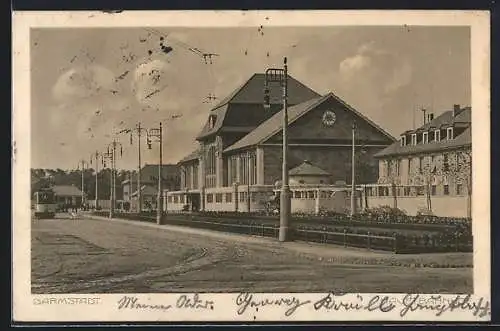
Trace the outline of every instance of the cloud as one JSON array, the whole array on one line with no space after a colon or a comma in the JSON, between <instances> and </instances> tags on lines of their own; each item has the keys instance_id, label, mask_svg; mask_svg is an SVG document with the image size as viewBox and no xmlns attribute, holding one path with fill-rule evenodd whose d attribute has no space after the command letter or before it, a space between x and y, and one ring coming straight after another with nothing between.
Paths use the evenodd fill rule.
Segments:
<instances>
[{"instance_id":1,"label":"cloud","mask_svg":"<svg viewBox=\"0 0 500 331\"><path fill-rule=\"evenodd\" d=\"M339 70L342 75L351 75L371 65L371 61L370 57L364 55L358 54L355 55L347 58L342 61L339 66Z\"/></svg>"},{"instance_id":2,"label":"cloud","mask_svg":"<svg viewBox=\"0 0 500 331\"><path fill-rule=\"evenodd\" d=\"M64 103L77 101L81 99L102 95L111 91L115 85L115 80L114 73L110 70L102 66L96 65L90 65L86 66L78 66L70 69L63 73L57 80L53 87L52 91L54 99L60 103Z\"/></svg>"}]
</instances>

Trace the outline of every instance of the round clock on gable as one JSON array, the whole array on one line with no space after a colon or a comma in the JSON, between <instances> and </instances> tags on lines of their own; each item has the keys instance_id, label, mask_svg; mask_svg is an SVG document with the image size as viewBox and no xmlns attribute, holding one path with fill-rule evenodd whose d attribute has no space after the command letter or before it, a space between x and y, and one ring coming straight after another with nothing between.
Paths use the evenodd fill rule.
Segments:
<instances>
[{"instance_id":1,"label":"round clock on gable","mask_svg":"<svg viewBox=\"0 0 500 331\"><path fill-rule=\"evenodd\" d=\"M325 111L322 117L322 121L324 125L328 126L332 126L336 121L336 114L332 111L329 110Z\"/></svg>"}]
</instances>

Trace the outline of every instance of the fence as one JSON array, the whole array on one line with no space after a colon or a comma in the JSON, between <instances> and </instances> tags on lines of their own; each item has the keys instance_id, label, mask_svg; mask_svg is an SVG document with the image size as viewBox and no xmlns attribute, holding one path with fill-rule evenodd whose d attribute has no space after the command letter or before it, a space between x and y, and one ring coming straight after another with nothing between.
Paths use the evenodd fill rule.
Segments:
<instances>
[{"instance_id":1,"label":"fence","mask_svg":"<svg viewBox=\"0 0 500 331\"><path fill-rule=\"evenodd\" d=\"M332 227L315 225L302 225L298 224L290 228L292 240L339 245L346 247L355 247L373 250L390 251L398 254L444 252L472 252L472 235L458 231L438 232L431 234L416 235L412 234L401 234L396 232L388 233L377 233L349 228L340 229ZM176 214L167 216L166 223L173 225L187 226L225 232L277 238L279 230L279 225L275 223L258 222L246 220L222 219L217 220ZM155 216L151 214L116 214L116 217L133 220L155 222ZM109 214L102 212L96 212L95 215L106 216Z\"/></svg>"}]
</instances>

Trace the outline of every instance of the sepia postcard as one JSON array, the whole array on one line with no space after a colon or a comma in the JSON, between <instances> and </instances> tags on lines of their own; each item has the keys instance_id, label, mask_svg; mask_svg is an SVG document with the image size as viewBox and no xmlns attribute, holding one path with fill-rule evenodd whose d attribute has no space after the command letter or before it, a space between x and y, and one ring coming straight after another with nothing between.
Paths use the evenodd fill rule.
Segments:
<instances>
[{"instance_id":1,"label":"sepia postcard","mask_svg":"<svg viewBox=\"0 0 500 331\"><path fill-rule=\"evenodd\" d=\"M193 11L81 12L13 12L13 150L12 285L13 322L167 322L431 321L490 321L490 292L490 24L488 11Z\"/></svg>"}]
</instances>

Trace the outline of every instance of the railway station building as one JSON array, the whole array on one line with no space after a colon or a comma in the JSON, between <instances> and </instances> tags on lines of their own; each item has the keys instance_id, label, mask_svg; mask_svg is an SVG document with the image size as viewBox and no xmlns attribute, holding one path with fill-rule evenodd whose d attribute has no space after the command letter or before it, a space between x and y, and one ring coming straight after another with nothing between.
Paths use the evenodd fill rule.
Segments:
<instances>
[{"instance_id":1,"label":"railway station building","mask_svg":"<svg viewBox=\"0 0 500 331\"><path fill-rule=\"evenodd\" d=\"M181 189L177 191L167 191L164 195L164 205L167 210L178 210L187 208L196 210L253 211L262 209L266 201L279 188L282 175L282 87L278 84L269 84L271 108L263 106L265 75L257 73L210 110L204 127L196 138L199 144L198 148L180 161ZM356 183L375 183L378 178L378 162L373 156L397 140L368 118L332 93L321 95L289 75L288 80L288 163L291 179L290 183L292 192L300 187L324 187L331 191L335 187L347 188L346 183L351 183L352 150L352 125L356 125L355 145L356 151ZM315 191L311 196L319 197L320 193ZM295 204L292 198L292 211ZM317 176L310 176L312 171Z\"/></svg>"}]
</instances>

